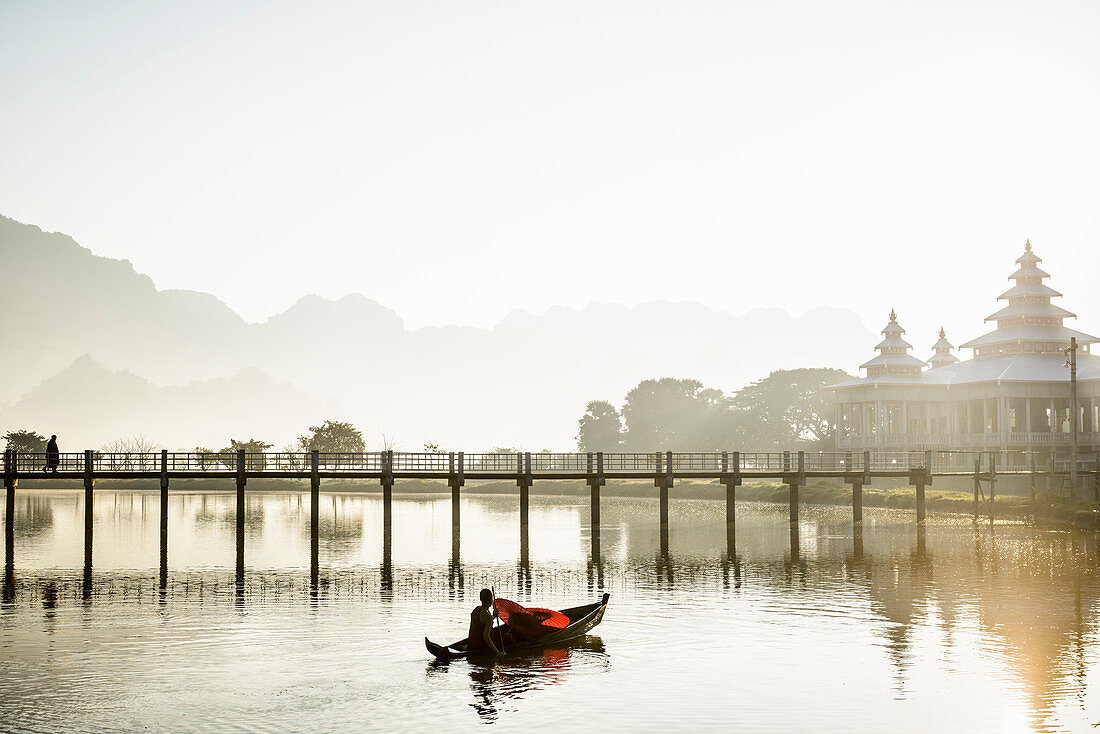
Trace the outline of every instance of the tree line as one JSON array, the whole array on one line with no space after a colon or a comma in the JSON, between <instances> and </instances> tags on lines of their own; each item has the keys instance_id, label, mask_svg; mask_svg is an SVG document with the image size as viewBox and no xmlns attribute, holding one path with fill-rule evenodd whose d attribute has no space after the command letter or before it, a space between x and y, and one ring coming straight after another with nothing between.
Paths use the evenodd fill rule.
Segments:
<instances>
[{"instance_id":1,"label":"tree line","mask_svg":"<svg viewBox=\"0 0 1100 734\"><path fill-rule=\"evenodd\" d=\"M628 392L619 408L607 401L590 401L578 423L577 445L580 451L710 451L831 450L835 445L834 404L832 394L823 388L853 378L842 370L829 368L806 368L790 370L778 370L728 396L718 389L705 387L699 380L666 378L644 380Z\"/></svg>"},{"instance_id":2,"label":"tree line","mask_svg":"<svg viewBox=\"0 0 1100 734\"><path fill-rule=\"evenodd\" d=\"M320 425L308 427L308 431L297 438L296 442L284 447L285 452L309 452L315 450L328 453L362 453L365 449L365 442L361 431L349 422L326 420ZM45 453L46 437L34 430L22 429L9 431L2 436L6 449L27 453ZM143 435L134 435L107 442L100 447L100 451L107 453L151 453L161 448L158 442ZM247 453L261 453L273 447L273 444L254 438L230 439L229 445L219 449L199 446L190 449L190 453L207 454L232 453L243 450Z\"/></svg>"}]
</instances>

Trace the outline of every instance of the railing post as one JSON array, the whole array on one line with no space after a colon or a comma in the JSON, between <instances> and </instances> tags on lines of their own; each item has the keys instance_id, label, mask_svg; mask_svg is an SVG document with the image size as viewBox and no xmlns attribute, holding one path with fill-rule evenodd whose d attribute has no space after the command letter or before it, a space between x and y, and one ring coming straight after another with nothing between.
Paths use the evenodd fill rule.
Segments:
<instances>
[{"instance_id":1,"label":"railing post","mask_svg":"<svg viewBox=\"0 0 1100 734\"><path fill-rule=\"evenodd\" d=\"M871 482L871 452L867 450L863 452L863 477L864 479L863 486L870 486Z\"/></svg>"}]
</instances>

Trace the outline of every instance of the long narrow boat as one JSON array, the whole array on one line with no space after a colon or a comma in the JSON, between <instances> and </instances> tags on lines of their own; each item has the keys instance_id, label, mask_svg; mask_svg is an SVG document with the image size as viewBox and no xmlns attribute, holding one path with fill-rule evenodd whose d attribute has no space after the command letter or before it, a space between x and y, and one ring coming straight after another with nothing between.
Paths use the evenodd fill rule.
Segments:
<instances>
[{"instance_id":1,"label":"long narrow boat","mask_svg":"<svg viewBox=\"0 0 1100 734\"><path fill-rule=\"evenodd\" d=\"M554 633L532 640L507 646L508 653L539 649L576 639L586 634L602 620L610 595L605 592L599 602L560 610L569 620L568 626ZM425 637L425 644L429 653L439 660L448 660L467 656L467 638L446 646L438 645ZM470 655L489 654L484 650L476 650Z\"/></svg>"}]
</instances>

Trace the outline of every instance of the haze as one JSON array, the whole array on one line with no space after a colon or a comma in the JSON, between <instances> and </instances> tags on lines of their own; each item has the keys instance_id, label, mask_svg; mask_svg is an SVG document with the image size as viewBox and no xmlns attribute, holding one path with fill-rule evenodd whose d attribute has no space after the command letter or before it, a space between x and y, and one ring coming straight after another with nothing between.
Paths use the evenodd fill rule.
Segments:
<instances>
[{"instance_id":1,"label":"haze","mask_svg":"<svg viewBox=\"0 0 1100 734\"><path fill-rule=\"evenodd\" d=\"M738 314L756 306L780 306L795 314L823 304L855 309L876 332L892 306L922 352L942 322L957 343L978 333L1026 236L1036 243L1071 311L1097 313L1089 287L1098 266L1100 51L1094 41L1100 13L1095 3L639 3L233 3L5 3L0 12L0 199L5 215L69 234L98 254L130 260L160 287L211 291L250 321L262 321L308 294L363 293L398 312L410 327L453 323L491 327L515 307L539 313L554 305L691 300Z\"/></svg>"}]
</instances>

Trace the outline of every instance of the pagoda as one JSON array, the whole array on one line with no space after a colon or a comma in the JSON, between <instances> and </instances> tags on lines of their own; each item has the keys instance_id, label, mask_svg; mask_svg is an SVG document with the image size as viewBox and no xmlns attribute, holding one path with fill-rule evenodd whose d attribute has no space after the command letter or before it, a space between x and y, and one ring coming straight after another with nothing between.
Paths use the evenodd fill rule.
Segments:
<instances>
[{"instance_id":1,"label":"pagoda","mask_svg":"<svg viewBox=\"0 0 1100 734\"><path fill-rule=\"evenodd\" d=\"M1042 282L1050 275L1037 266L1043 261L1032 252L1032 244L1027 240L1024 253L1015 261L1020 267L1008 278L1016 283L1008 290L999 296L997 300L1007 300L1008 305L986 318L985 322L994 321L998 324L995 330L963 344L962 348L974 348L974 357L979 360L1005 354L1062 354L1070 345L1070 337L1076 337L1078 345L1087 353L1091 344L1100 342L1098 338L1063 326L1064 318L1076 318L1075 314L1051 303L1051 299L1063 295Z\"/></svg>"},{"instance_id":2,"label":"pagoda","mask_svg":"<svg viewBox=\"0 0 1100 734\"><path fill-rule=\"evenodd\" d=\"M933 369L946 366L952 365L959 362L959 358L952 354L953 345L946 340L945 331L942 326L939 332L939 339L933 346L934 354L929 358L928 362Z\"/></svg>"},{"instance_id":3,"label":"pagoda","mask_svg":"<svg viewBox=\"0 0 1100 734\"><path fill-rule=\"evenodd\" d=\"M897 316L893 308L889 315L889 322L880 333L885 337L874 349L879 350L879 355L861 365L859 369L866 369L868 378L883 376L919 376L926 363L908 353L912 346L901 337L906 332L897 321Z\"/></svg>"},{"instance_id":4,"label":"pagoda","mask_svg":"<svg viewBox=\"0 0 1100 734\"><path fill-rule=\"evenodd\" d=\"M1028 240L1010 278L1012 286L998 298L1003 306L984 320L997 325L991 331L962 345L975 351L970 359L956 357L942 327L928 362L930 369L912 354L893 310L877 347L879 354L861 366L867 375L830 386L836 400L837 450L915 451L920 450L999 452L1001 466L1046 466L1070 450L1075 426L1078 450L1100 456L1100 356L1090 353L1090 345L1100 343L1100 338L1065 327L1064 321L1076 315L1051 302L1062 295L1046 284L1049 274L1040 269L1040 261ZM1075 396L1065 352L1075 338L1078 348Z\"/></svg>"}]
</instances>

